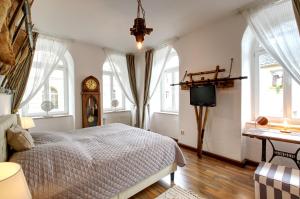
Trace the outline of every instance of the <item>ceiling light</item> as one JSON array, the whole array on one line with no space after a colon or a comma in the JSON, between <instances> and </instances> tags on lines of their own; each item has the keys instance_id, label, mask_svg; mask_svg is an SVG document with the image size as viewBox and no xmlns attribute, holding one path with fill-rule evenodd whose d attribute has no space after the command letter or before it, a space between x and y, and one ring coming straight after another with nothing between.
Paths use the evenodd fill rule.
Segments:
<instances>
[{"instance_id":1,"label":"ceiling light","mask_svg":"<svg viewBox=\"0 0 300 199\"><path fill-rule=\"evenodd\" d=\"M153 30L152 28L148 28L146 27L145 16L145 11L143 7L142 8L141 0L137 0L138 4L137 14L137 18L134 20L134 24L133 28L130 28L131 35L134 35L136 39L137 44L137 48L140 49L141 49L143 45L144 37L146 34L150 35L150 34ZM142 18L141 15L141 11L142 13Z\"/></svg>"}]
</instances>

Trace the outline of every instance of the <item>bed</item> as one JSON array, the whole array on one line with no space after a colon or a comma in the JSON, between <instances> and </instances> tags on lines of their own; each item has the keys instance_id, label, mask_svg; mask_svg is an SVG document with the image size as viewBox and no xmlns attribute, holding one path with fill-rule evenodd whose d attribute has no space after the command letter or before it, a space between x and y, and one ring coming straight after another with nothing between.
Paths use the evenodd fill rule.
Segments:
<instances>
[{"instance_id":1,"label":"bed","mask_svg":"<svg viewBox=\"0 0 300 199\"><path fill-rule=\"evenodd\" d=\"M181 151L175 141L167 137L154 133L122 124L110 124L112 125L75 130L71 132L42 132L32 133L36 146L28 151L14 153L9 157L9 161L15 162L21 164L33 198L105 198L122 199L129 198L167 175L175 172L178 166L185 166L185 161ZM6 161L8 157L5 136L5 132L12 124L17 123L17 117L14 115L0 116L0 142L1 150L0 161Z\"/></svg>"}]
</instances>

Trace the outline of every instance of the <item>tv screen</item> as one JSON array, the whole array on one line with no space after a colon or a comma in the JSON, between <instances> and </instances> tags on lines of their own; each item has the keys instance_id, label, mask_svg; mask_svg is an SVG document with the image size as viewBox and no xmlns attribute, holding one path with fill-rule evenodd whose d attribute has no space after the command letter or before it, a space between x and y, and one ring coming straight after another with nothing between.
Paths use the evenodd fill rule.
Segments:
<instances>
[{"instance_id":1,"label":"tv screen","mask_svg":"<svg viewBox=\"0 0 300 199\"><path fill-rule=\"evenodd\" d=\"M202 85L204 86L191 87L190 92L190 104L196 106L201 106L212 107L216 106L216 92L215 85Z\"/></svg>"}]
</instances>

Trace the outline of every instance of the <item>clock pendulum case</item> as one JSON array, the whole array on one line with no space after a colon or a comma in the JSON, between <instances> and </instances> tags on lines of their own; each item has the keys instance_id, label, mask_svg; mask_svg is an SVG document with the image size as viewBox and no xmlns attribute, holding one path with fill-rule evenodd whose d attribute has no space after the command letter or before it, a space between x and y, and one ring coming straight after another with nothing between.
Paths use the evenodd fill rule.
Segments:
<instances>
[{"instance_id":1,"label":"clock pendulum case","mask_svg":"<svg viewBox=\"0 0 300 199\"><path fill-rule=\"evenodd\" d=\"M82 122L83 128L95 126L100 126L101 124L101 113L100 104L101 106L100 99L100 86L99 82L96 77L90 76L89 76L82 81L82 91L81 96L82 94Z\"/></svg>"}]
</instances>

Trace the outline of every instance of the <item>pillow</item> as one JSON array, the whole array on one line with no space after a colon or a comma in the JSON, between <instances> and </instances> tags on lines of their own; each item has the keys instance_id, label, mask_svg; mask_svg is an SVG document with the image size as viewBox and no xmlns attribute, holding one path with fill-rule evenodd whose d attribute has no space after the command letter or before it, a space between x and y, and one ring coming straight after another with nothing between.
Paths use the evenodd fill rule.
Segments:
<instances>
[{"instance_id":1,"label":"pillow","mask_svg":"<svg viewBox=\"0 0 300 199\"><path fill-rule=\"evenodd\" d=\"M34 147L34 142L32 137L28 131L23 129L18 125L13 125L12 127L7 130L7 143L16 151L22 151L32 149L30 148Z\"/></svg>"}]
</instances>

